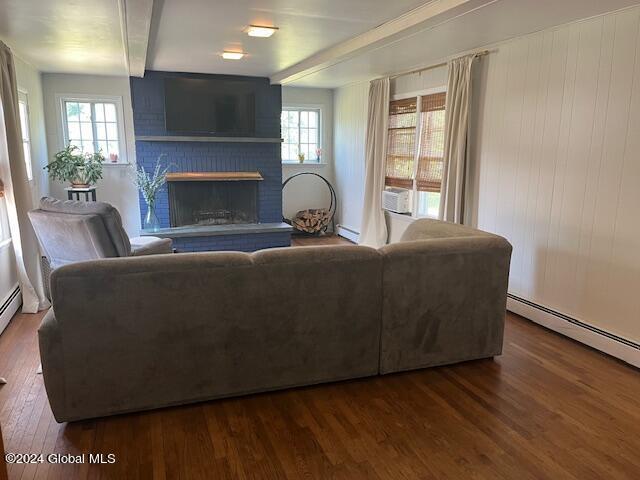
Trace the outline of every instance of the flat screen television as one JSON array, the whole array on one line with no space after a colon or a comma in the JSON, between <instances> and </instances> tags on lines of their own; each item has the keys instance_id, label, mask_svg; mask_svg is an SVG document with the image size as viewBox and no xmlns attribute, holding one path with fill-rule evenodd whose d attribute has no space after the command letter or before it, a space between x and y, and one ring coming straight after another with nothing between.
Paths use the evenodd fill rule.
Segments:
<instances>
[{"instance_id":1,"label":"flat screen television","mask_svg":"<svg viewBox=\"0 0 640 480\"><path fill-rule=\"evenodd\" d=\"M255 132L255 93L253 85L249 82L215 79L185 78L166 78L164 83L165 95L165 125L168 132L199 134L210 134L222 136L253 136Z\"/></svg>"}]
</instances>

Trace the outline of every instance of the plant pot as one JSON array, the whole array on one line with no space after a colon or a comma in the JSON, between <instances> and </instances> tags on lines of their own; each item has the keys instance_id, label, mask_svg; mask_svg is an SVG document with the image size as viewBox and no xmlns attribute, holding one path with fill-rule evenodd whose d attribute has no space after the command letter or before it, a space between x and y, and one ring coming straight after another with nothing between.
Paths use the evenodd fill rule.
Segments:
<instances>
[{"instance_id":1,"label":"plant pot","mask_svg":"<svg viewBox=\"0 0 640 480\"><path fill-rule=\"evenodd\" d=\"M90 185L86 178L86 173L84 167L78 167L75 177L71 179L71 186L74 188L89 188Z\"/></svg>"}]
</instances>

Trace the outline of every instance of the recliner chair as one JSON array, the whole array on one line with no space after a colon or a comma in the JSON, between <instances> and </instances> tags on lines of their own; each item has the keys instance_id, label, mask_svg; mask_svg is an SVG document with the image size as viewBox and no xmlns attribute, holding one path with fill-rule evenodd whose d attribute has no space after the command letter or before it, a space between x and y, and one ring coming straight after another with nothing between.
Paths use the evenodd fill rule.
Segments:
<instances>
[{"instance_id":1,"label":"recliner chair","mask_svg":"<svg viewBox=\"0 0 640 480\"><path fill-rule=\"evenodd\" d=\"M129 238L122 225L122 221L118 210L111 205L103 202L63 201L48 197L42 197L39 208L28 214L46 260L43 263L45 287L48 291L48 279L47 270L53 270L67 264L104 258L172 253L172 240L148 236Z\"/></svg>"}]
</instances>

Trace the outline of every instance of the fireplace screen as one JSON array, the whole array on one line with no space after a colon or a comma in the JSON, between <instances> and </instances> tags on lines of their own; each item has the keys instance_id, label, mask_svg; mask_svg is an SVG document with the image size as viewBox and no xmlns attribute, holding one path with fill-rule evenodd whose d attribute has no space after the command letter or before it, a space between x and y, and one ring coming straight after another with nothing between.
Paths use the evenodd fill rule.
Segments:
<instances>
[{"instance_id":1,"label":"fireplace screen","mask_svg":"<svg viewBox=\"0 0 640 480\"><path fill-rule=\"evenodd\" d=\"M171 227L190 226L203 226L248 223L257 223L257 182L253 181L169 181L168 186L170 218Z\"/></svg>"}]
</instances>

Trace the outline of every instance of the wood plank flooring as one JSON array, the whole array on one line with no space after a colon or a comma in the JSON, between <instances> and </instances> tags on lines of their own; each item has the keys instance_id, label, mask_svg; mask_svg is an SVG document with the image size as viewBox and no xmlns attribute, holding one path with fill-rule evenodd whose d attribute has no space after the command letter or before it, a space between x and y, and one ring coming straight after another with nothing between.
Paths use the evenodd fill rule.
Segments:
<instances>
[{"instance_id":1,"label":"wood plank flooring","mask_svg":"<svg viewBox=\"0 0 640 480\"><path fill-rule=\"evenodd\" d=\"M378 377L251 396L70 424L57 424L51 415L41 376L35 373L39 363L36 334L42 315L18 315L0 337L0 371L9 382L0 388L0 420L6 451L18 453L115 453L117 463L60 465L47 464L9 465L9 479L49 478L54 479L96 478L122 479L516 479L640 479L640 372L514 315L508 313L503 355L494 359ZM312 238L295 244L314 244ZM315 244L342 241L332 238Z\"/></svg>"}]
</instances>

